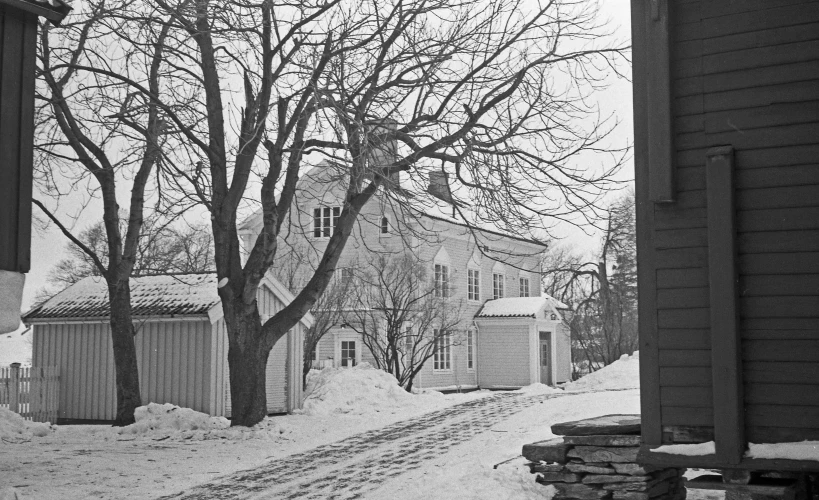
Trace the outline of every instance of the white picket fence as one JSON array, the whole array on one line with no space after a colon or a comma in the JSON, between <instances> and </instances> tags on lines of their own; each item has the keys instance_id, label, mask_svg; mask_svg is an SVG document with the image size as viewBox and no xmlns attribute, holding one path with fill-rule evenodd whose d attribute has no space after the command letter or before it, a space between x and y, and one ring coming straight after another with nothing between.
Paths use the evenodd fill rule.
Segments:
<instances>
[{"instance_id":1,"label":"white picket fence","mask_svg":"<svg viewBox=\"0 0 819 500\"><path fill-rule=\"evenodd\" d=\"M19 363L15 363L8 367L0 367L0 408L6 408L21 415L24 419L40 422L57 422L59 397L59 368L55 366L45 367L21 367Z\"/></svg>"}]
</instances>

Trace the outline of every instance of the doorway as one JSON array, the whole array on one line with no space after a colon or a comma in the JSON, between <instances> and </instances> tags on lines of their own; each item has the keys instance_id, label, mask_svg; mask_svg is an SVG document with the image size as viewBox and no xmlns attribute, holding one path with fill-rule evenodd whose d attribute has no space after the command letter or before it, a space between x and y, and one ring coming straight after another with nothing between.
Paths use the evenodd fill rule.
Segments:
<instances>
[{"instance_id":1,"label":"doorway","mask_svg":"<svg viewBox=\"0 0 819 500\"><path fill-rule=\"evenodd\" d=\"M547 385L552 385L552 372L551 349L551 332L539 332L539 340L540 378L540 382Z\"/></svg>"}]
</instances>

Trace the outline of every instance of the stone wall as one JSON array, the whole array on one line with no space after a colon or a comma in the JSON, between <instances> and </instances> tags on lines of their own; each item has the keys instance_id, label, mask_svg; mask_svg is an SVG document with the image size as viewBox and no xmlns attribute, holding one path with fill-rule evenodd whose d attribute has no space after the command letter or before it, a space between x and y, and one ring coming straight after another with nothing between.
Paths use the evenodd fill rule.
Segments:
<instances>
[{"instance_id":1,"label":"stone wall","mask_svg":"<svg viewBox=\"0 0 819 500\"><path fill-rule=\"evenodd\" d=\"M523 446L523 456L529 460L528 466L540 484L553 486L556 490L555 500L568 499L586 500L599 499L640 500L658 499L683 500L686 496L682 475L686 469L667 468L663 469L638 465L637 459L640 443L640 416L628 415L609 415L604 417L552 425L552 433L563 437Z\"/></svg>"}]
</instances>

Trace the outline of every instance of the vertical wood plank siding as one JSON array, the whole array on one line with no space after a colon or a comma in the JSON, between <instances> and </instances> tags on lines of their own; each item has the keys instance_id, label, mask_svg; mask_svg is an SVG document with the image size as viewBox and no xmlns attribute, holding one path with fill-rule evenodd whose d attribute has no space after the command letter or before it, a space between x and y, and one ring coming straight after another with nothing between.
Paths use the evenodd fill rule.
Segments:
<instances>
[{"instance_id":1,"label":"vertical wood plank siding","mask_svg":"<svg viewBox=\"0 0 819 500\"><path fill-rule=\"evenodd\" d=\"M482 387L522 387L530 384L530 340L529 325L502 325L496 326L488 326L478 329L478 365L480 369L478 375L478 384Z\"/></svg>"},{"instance_id":2,"label":"vertical wood plank siding","mask_svg":"<svg viewBox=\"0 0 819 500\"><path fill-rule=\"evenodd\" d=\"M819 2L803 0L698 1L670 0L672 118L674 133L673 154L676 202L648 207L645 182L654 165L647 163L647 116L655 107L646 101L645 14L648 2L632 1L634 42L635 154L638 206L638 248L640 285L641 377L645 443L658 444L659 434L648 419L659 414L663 425L712 427L720 412L701 402L708 397L713 380L709 358L712 343L720 344L710 325L714 297L728 291L711 289L709 282L708 198L706 188L706 153L709 148L729 144L734 147L737 260L743 389L746 439L759 443L819 438L819 420L807 417L819 407L819 397L802 388L819 383L819 361L807 354L810 346L797 343L819 341L819 84Z\"/></svg>"},{"instance_id":3,"label":"vertical wood plank siding","mask_svg":"<svg viewBox=\"0 0 819 500\"><path fill-rule=\"evenodd\" d=\"M114 420L116 408L115 377L109 324L100 322L88 323L38 324L34 326L33 366L54 365L60 367L60 396L59 417L71 419ZM204 354L210 350L210 323L204 319L200 321L148 321L139 325L135 341L140 378L142 404L168 402L207 413L211 403L205 388L210 376L209 359Z\"/></svg>"},{"instance_id":4,"label":"vertical wood plank siding","mask_svg":"<svg viewBox=\"0 0 819 500\"><path fill-rule=\"evenodd\" d=\"M29 271L33 154L35 52L36 48L37 21L36 16L0 5L0 67L4 68L0 74L0 172L0 235L0 269L24 273Z\"/></svg>"}]
</instances>

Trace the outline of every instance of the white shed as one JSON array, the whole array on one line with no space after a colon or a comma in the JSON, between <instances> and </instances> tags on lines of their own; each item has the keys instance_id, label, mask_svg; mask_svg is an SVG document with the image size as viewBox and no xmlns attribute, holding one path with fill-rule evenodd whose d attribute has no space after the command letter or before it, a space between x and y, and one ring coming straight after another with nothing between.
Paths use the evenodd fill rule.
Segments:
<instances>
[{"instance_id":1,"label":"white shed","mask_svg":"<svg viewBox=\"0 0 819 500\"><path fill-rule=\"evenodd\" d=\"M226 327L218 294L216 274L189 274L131 278L131 298L142 402L171 403L217 416L231 416ZM58 414L60 419L114 420L116 412L115 377L109 321L109 305L106 282L100 277L88 276L24 315L24 322L33 326L33 366L58 366L60 374L60 397ZM284 413L302 407L301 373L304 330L313 322L309 314L274 346L268 359L266 384L268 413ZM257 298L262 318L271 317L294 298L277 280L266 277L261 283Z\"/></svg>"},{"instance_id":2,"label":"white shed","mask_svg":"<svg viewBox=\"0 0 819 500\"><path fill-rule=\"evenodd\" d=\"M475 317L478 334L477 348L478 358L477 370L479 388L518 388L538 382L554 385L571 380L571 351L570 330L564 317L568 307L549 296L504 298L487 301Z\"/></svg>"}]
</instances>

